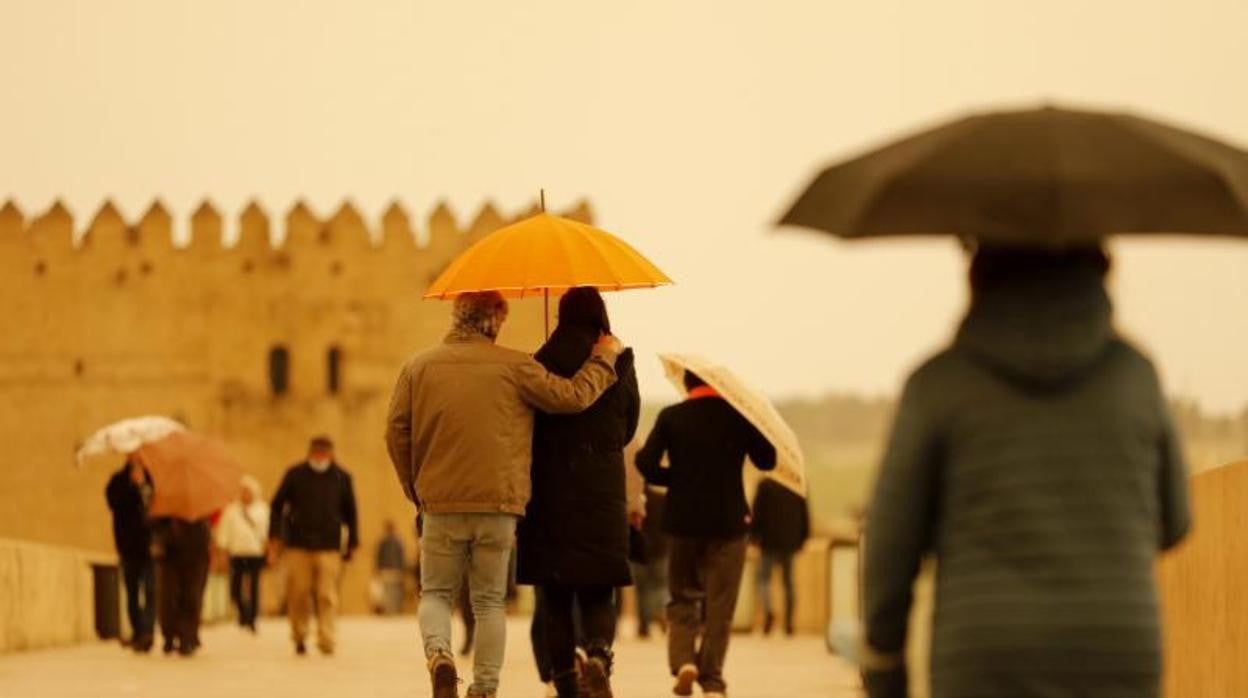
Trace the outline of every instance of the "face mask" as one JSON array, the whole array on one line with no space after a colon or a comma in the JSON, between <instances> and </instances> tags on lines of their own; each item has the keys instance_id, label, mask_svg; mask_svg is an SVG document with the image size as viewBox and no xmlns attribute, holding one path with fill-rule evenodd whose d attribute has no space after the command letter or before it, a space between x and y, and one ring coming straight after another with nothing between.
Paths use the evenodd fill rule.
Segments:
<instances>
[{"instance_id":1,"label":"face mask","mask_svg":"<svg viewBox=\"0 0 1248 698\"><path fill-rule=\"evenodd\" d=\"M333 461L330 460L310 459L308 462L311 468L318 472L324 472L329 469L329 468Z\"/></svg>"}]
</instances>

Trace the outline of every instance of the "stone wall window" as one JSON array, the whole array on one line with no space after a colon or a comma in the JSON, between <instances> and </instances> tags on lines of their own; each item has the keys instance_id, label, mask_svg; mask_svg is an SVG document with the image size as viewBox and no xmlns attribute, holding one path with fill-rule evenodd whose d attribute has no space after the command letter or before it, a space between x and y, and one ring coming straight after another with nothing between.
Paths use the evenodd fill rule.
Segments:
<instances>
[{"instance_id":1,"label":"stone wall window","mask_svg":"<svg viewBox=\"0 0 1248 698\"><path fill-rule=\"evenodd\" d=\"M327 386L329 394L334 395L339 393L341 386L341 375L342 353L341 348L335 345L330 347L327 353Z\"/></svg>"},{"instance_id":2,"label":"stone wall window","mask_svg":"<svg viewBox=\"0 0 1248 698\"><path fill-rule=\"evenodd\" d=\"M289 389L290 358L288 349L282 345L275 345L269 350L268 363L269 382L273 396L278 397L285 395Z\"/></svg>"}]
</instances>

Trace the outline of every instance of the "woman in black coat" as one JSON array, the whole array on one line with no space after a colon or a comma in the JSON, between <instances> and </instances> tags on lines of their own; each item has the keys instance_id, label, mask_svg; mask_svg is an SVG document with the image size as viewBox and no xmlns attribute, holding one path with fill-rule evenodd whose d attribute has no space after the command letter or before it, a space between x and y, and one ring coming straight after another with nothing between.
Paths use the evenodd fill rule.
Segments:
<instances>
[{"instance_id":1,"label":"woman in black coat","mask_svg":"<svg viewBox=\"0 0 1248 698\"><path fill-rule=\"evenodd\" d=\"M536 421L532 473L532 497L519 531L519 583L534 585L542 597L544 614L534 622L545 623L546 649L559 697L578 696L574 654L578 643L573 620L573 605L579 606L584 644L589 658L585 668L585 682L593 697L610 696L611 645L615 632L614 589L631 584L624 448L633 438L638 424L640 406L633 354L627 349L616 362L618 381L589 410L577 415L560 416L539 414ZM570 378L587 359L600 336L611 331L604 301L594 288L579 288L568 291L559 304L559 325L535 358L554 373Z\"/></svg>"}]
</instances>

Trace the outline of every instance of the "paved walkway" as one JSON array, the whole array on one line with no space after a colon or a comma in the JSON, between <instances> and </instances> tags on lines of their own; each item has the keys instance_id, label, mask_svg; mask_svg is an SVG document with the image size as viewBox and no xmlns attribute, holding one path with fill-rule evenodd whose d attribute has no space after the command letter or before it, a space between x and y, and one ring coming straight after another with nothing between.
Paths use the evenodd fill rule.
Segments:
<instances>
[{"instance_id":1,"label":"paved walkway","mask_svg":"<svg viewBox=\"0 0 1248 698\"><path fill-rule=\"evenodd\" d=\"M161 656L137 657L110 643L0 657L0 696L64 698L146 697L157 698L233 698L247 696L270 698L329 696L336 698L418 698L430 695L414 618L387 620L350 617L341 622L341 645L338 656L295 658L288 643L284 624L269 620L256 638L229 627L213 627L204 632L204 650L192 660ZM733 640L727 671L732 698L847 698L860 696L853 670L825 652L819 638L773 639L737 635ZM617 647L618 670L614 693L620 698L659 698L670 695L662 641L623 640ZM537 698L544 695L532 668L526 622L514 618L509 627L509 648L501 693L504 698ZM461 664L461 674L468 675L470 667Z\"/></svg>"}]
</instances>

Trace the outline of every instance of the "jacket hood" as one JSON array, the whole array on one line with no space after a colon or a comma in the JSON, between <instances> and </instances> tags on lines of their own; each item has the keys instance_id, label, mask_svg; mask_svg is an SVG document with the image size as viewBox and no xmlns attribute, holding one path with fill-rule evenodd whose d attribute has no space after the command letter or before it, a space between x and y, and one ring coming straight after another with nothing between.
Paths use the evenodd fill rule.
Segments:
<instances>
[{"instance_id":1,"label":"jacket hood","mask_svg":"<svg viewBox=\"0 0 1248 698\"><path fill-rule=\"evenodd\" d=\"M1086 266L1070 265L1032 271L999 283L988 289L977 293L955 339L955 347L1008 380L1025 388L1036 390L1058 390L1079 380L1099 361L1115 336L1111 321L1112 307L1099 272Z\"/></svg>"}]
</instances>

